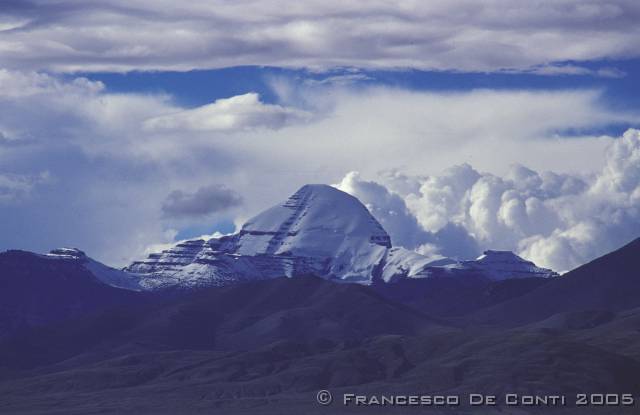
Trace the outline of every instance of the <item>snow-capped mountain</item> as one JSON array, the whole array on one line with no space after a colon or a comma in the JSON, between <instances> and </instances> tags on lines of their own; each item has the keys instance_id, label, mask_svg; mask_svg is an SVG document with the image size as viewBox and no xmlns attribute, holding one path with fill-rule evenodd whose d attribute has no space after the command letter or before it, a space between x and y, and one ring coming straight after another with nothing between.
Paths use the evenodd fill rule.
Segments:
<instances>
[{"instance_id":1,"label":"snow-capped mountain","mask_svg":"<svg viewBox=\"0 0 640 415\"><path fill-rule=\"evenodd\" d=\"M141 287L152 289L174 286L187 287L222 285L244 281L285 276L291 277L311 274L341 281L368 284L377 281L391 282L400 278L422 278L445 275L472 274L492 279L518 278L528 276L554 277L553 271L540 268L510 252L488 251L475 261L459 261L444 259L433 262L429 258L400 247L392 247L389 236L379 223L358 199L333 187L325 185L305 185L283 203L266 210L248 221L237 234L206 240L199 239L183 242L163 252L149 255L147 259L133 263L125 269Z\"/></svg>"},{"instance_id":2,"label":"snow-capped mountain","mask_svg":"<svg viewBox=\"0 0 640 415\"><path fill-rule=\"evenodd\" d=\"M507 251L488 250L474 261L463 261L458 269L467 269L476 270L486 274L491 278L497 280L502 280L512 278L545 277L554 277L559 275L552 270L536 266L533 262L525 260L512 252Z\"/></svg>"},{"instance_id":3,"label":"snow-capped mountain","mask_svg":"<svg viewBox=\"0 0 640 415\"><path fill-rule=\"evenodd\" d=\"M57 248L42 256L45 258L71 261L75 261L79 263L99 280L104 283L111 286L131 290L139 291L143 289L139 283L139 278L127 272L113 268L94 260L86 255L83 251L75 248Z\"/></svg>"},{"instance_id":4,"label":"snow-capped mountain","mask_svg":"<svg viewBox=\"0 0 640 415\"><path fill-rule=\"evenodd\" d=\"M431 260L415 252L395 247L388 252L383 269L382 280L389 282L402 278L424 278L440 276L451 276L470 275L487 278L493 280L502 280L514 278L522 278L535 277L548 278L558 276L556 272L549 269L538 267L533 263L522 258L510 251L487 250L481 256L474 260L459 261L451 258L443 258L435 260Z\"/></svg>"},{"instance_id":5,"label":"snow-capped mountain","mask_svg":"<svg viewBox=\"0 0 640 415\"><path fill-rule=\"evenodd\" d=\"M152 254L145 260L131 264L126 270L140 276L143 285L150 288L174 285L190 286L209 285L218 285L245 280L312 274L345 281L367 283L379 272L378 268L391 246L390 238L383 228L358 199L330 186L324 185L305 185L286 201L263 212L248 221L237 234L212 239L187 241L159 254Z\"/></svg>"}]
</instances>

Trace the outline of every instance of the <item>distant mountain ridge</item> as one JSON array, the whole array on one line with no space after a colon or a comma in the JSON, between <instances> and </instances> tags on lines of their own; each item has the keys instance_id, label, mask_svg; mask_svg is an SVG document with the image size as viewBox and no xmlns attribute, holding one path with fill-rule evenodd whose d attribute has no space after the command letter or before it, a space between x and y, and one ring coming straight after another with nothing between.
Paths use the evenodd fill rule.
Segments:
<instances>
[{"instance_id":1,"label":"distant mountain ridge","mask_svg":"<svg viewBox=\"0 0 640 415\"><path fill-rule=\"evenodd\" d=\"M369 285L380 282L391 283L405 279L421 279L435 277L474 277L492 280L540 277L546 278L558 276L551 270L541 268L509 251L488 250L476 260L459 261L445 257L436 261L404 248L392 246L389 235L363 204L353 196L327 185L305 185L283 203L266 210L246 222L238 233L208 240L198 239L181 242L163 252L150 254L145 260L135 262L120 271L92 259L78 248L57 248L44 255L32 253L35 258L72 263L86 270L99 281L112 287L136 291L146 291L171 288L188 289L212 286L223 286L257 280L314 275L328 280Z\"/></svg>"},{"instance_id":2,"label":"distant mountain ridge","mask_svg":"<svg viewBox=\"0 0 640 415\"><path fill-rule=\"evenodd\" d=\"M544 277L558 276L554 271L538 267L510 252L500 251L488 251L476 261L464 261L446 260L433 263L426 257L400 247L392 247L390 237L381 225L358 199L333 187L325 185L305 185L283 203L266 210L248 221L237 234L206 240L189 240L163 252L151 254L146 260L135 262L124 269L140 279L139 285L148 289L176 286L188 287L225 285L244 281L284 276L317 275L323 278L369 285L378 280L388 282L406 278L426 278L436 275L477 275L496 280L511 278Z\"/></svg>"},{"instance_id":3,"label":"distant mountain ridge","mask_svg":"<svg viewBox=\"0 0 640 415\"><path fill-rule=\"evenodd\" d=\"M84 260L74 256L79 254L76 250L50 255L40 255L25 251L13 250L0 253L0 338L15 331L89 314L108 308L137 302L142 294L128 289L117 288L100 280L96 274L100 274L100 266L92 270L84 265L92 260Z\"/></svg>"},{"instance_id":4,"label":"distant mountain ridge","mask_svg":"<svg viewBox=\"0 0 640 415\"><path fill-rule=\"evenodd\" d=\"M591 310L612 310L617 311L640 307L640 272L638 271L637 260L640 255L640 237L617 250L596 259L575 269L520 297L516 300L511 300L483 311L473 318L479 321L503 325L510 325L514 326L536 322L562 312L579 312Z\"/></svg>"},{"instance_id":5,"label":"distant mountain ridge","mask_svg":"<svg viewBox=\"0 0 640 415\"><path fill-rule=\"evenodd\" d=\"M51 251L43 256L46 258L57 259L76 262L94 275L97 279L106 284L114 287L137 291L144 289L139 284L139 279L124 271L113 268L94 260L86 255L84 252L76 248L58 248Z\"/></svg>"}]
</instances>

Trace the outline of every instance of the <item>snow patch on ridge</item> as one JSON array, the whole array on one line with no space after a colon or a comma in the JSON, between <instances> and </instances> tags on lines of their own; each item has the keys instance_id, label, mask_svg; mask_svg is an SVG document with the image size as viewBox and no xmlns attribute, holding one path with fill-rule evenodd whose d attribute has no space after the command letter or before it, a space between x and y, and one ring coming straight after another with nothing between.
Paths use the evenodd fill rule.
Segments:
<instances>
[{"instance_id":1,"label":"snow patch on ridge","mask_svg":"<svg viewBox=\"0 0 640 415\"><path fill-rule=\"evenodd\" d=\"M56 248L43 256L51 259L77 261L81 263L83 267L93 274L97 279L106 284L114 287L138 291L143 289L138 278L134 275L122 270L115 269L96 261L89 257L82 251L76 248Z\"/></svg>"}]
</instances>

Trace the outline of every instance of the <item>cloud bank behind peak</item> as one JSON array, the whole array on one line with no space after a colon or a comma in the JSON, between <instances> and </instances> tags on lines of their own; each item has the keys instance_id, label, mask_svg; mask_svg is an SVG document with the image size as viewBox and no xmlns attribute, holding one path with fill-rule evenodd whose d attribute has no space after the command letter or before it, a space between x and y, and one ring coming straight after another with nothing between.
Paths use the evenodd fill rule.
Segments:
<instances>
[{"instance_id":1,"label":"cloud bank behind peak","mask_svg":"<svg viewBox=\"0 0 640 415\"><path fill-rule=\"evenodd\" d=\"M621 246L640 236L640 130L630 129L608 146L603 168L591 175L558 174L548 171L540 173L520 165L515 165L503 176L479 172L467 164L452 167L437 175L405 178L417 184L409 193L395 180L386 180L386 185L364 180L356 173L348 173L338 187L362 199L374 215L387 225L392 239L410 249L422 250L420 243L428 245L430 254L438 253L448 256L468 257L473 249L465 251L458 247L476 247L512 250L542 266L561 271L567 271ZM452 226L459 231L454 234L448 231L449 239L437 236Z\"/></svg>"}]
</instances>

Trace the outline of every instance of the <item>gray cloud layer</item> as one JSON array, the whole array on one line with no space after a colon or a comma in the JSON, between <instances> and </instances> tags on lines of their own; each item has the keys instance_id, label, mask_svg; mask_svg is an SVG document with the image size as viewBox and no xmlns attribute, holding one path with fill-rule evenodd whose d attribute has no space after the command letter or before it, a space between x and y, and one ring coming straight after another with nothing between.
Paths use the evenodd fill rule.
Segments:
<instances>
[{"instance_id":1,"label":"gray cloud layer","mask_svg":"<svg viewBox=\"0 0 640 415\"><path fill-rule=\"evenodd\" d=\"M231 2L220 0L207 2L195 1L144 0L59 1L4 1L0 10L0 61L9 68L68 71L124 71L138 69L183 70L244 65L304 66L322 68L340 66L375 67L405 67L465 71L483 71L523 69L545 72L585 73L589 71L574 65L548 66L552 62L589 60L640 56L640 4L634 0L599 1L595 0L537 0L522 2L503 0L370 1L357 3L332 0L315 0L295 3L276 0ZM618 76L617 71L604 68L602 74L595 70L594 75Z\"/></svg>"},{"instance_id":2,"label":"gray cloud layer","mask_svg":"<svg viewBox=\"0 0 640 415\"><path fill-rule=\"evenodd\" d=\"M224 211L233 207L239 206L242 202L242 198L234 191L222 185L216 184L210 185L198 188L195 192L189 193L179 190L175 190L170 193L165 200L162 206L162 210L165 216L180 218L201 217Z\"/></svg>"}]
</instances>

